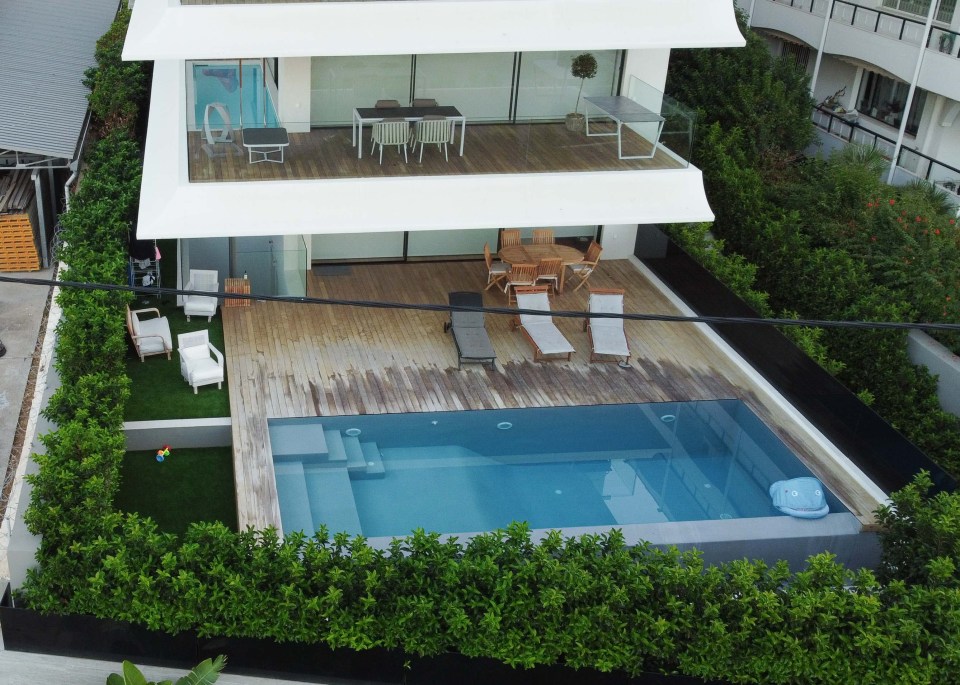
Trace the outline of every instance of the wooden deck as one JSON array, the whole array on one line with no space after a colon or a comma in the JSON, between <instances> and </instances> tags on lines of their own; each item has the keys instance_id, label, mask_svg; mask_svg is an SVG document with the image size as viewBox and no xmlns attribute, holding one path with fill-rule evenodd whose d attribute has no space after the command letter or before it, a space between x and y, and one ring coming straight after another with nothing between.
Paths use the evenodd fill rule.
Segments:
<instances>
[{"instance_id":1,"label":"wooden deck","mask_svg":"<svg viewBox=\"0 0 960 685\"><path fill-rule=\"evenodd\" d=\"M190 182L304 179L324 179L440 175L497 174L682 168L682 164L661 149L650 159L618 160L616 137L588 137L583 133L569 132L559 123L504 125L467 123L464 156L459 155L459 126L457 130L457 143L449 146L449 161L433 146L424 150L422 162L417 161L418 155L408 152L409 161L405 162L395 147L385 149L381 166L378 151L370 155L370 126L363 127L365 146L362 159L357 159L357 149L351 143L351 127L314 129L307 133L291 133L283 164L267 163L250 164L245 149L237 145L233 154L211 159L202 149L201 132L188 133ZM647 154L651 148L649 142L624 128L624 154ZM610 124L599 119L596 130L613 130ZM669 144L668 135L663 142Z\"/></svg>"},{"instance_id":2,"label":"wooden deck","mask_svg":"<svg viewBox=\"0 0 960 685\"><path fill-rule=\"evenodd\" d=\"M589 344L580 319L557 319L558 326L577 350L571 361L532 363L532 351L522 334L509 329L509 315L487 315L487 327L499 360L495 369L472 363L458 371L456 352L449 333L442 331L446 313L337 306L258 302L248 308L222 309L230 390L239 526L281 527L267 429L267 418L604 404L738 398L746 402L865 523L878 503L858 486L760 390L692 324L628 321L625 325L633 354L629 370L613 364L589 364ZM343 275L308 275L308 294L315 297L445 304L449 290L482 290L487 279L483 262L434 263L350 266ZM629 261L605 261L590 282L597 287L626 287L626 311L637 313L678 313ZM569 288L553 302L554 310L584 311L587 299L586 287L575 293ZM495 289L484 293L485 306L505 306L505 296Z\"/></svg>"}]
</instances>

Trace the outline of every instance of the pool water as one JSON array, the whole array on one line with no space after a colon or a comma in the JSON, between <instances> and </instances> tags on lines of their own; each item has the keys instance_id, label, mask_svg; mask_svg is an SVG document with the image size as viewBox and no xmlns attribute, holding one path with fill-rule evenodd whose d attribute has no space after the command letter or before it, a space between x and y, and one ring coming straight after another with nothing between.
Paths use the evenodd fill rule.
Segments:
<instances>
[{"instance_id":1,"label":"pool water","mask_svg":"<svg viewBox=\"0 0 960 685\"><path fill-rule=\"evenodd\" d=\"M813 474L740 400L402 414L271 420L270 429L283 531L313 530L325 523L332 532L343 530L372 538L405 535L418 528L444 533L473 533L501 528L513 521L525 521L534 529L576 528L651 523L784 516L771 506L768 488L773 481ZM831 512L846 512L835 496L827 492Z\"/></svg>"}]
</instances>

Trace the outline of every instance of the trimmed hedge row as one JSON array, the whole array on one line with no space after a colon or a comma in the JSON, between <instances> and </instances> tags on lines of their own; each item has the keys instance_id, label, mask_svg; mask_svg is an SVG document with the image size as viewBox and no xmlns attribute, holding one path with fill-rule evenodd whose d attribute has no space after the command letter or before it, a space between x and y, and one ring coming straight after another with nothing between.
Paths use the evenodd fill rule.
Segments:
<instances>
[{"instance_id":1,"label":"trimmed hedge row","mask_svg":"<svg viewBox=\"0 0 960 685\"><path fill-rule=\"evenodd\" d=\"M697 554L626 546L620 532L565 539L555 532L536 545L522 524L479 536L465 544L420 531L380 552L345 534L278 537L274 530L236 533L216 524L193 525L183 538L159 533L153 521L112 510L123 449L121 422L129 385L122 368L124 295L78 290L62 293L57 365L65 382L46 411L59 428L43 439L48 452L39 456L27 526L44 539L22 594L27 605L44 612L79 613L129 621L173 633L193 628L203 635L261 637L350 648L397 647L422 656L452 651L495 658L518 667L550 663L609 671L659 670L746 683L914 683L951 681L960 657L960 592L939 582L880 584L870 571L849 572L824 554L810 559L807 570L792 575L786 567L744 561L706 568ZM138 182L136 146L124 135L110 135L97 146L76 203L65 220L66 242L61 255L75 280L124 282L126 218L132 215ZM900 536L910 536L910 520L892 527Z\"/></svg>"}]
</instances>

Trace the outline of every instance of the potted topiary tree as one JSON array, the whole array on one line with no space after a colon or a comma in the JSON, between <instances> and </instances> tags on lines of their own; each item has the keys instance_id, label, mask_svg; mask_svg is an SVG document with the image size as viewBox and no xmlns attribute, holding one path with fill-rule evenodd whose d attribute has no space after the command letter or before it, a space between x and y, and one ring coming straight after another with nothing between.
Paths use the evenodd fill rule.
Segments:
<instances>
[{"instance_id":1,"label":"potted topiary tree","mask_svg":"<svg viewBox=\"0 0 960 685\"><path fill-rule=\"evenodd\" d=\"M566 128L571 131L582 131L584 127L585 118L583 114L579 113L579 104L581 97L584 81L587 79L595 77L598 69L597 59L590 53L582 53L573 58L571 64L571 75L580 79L580 84L576 106L574 112L566 115Z\"/></svg>"}]
</instances>

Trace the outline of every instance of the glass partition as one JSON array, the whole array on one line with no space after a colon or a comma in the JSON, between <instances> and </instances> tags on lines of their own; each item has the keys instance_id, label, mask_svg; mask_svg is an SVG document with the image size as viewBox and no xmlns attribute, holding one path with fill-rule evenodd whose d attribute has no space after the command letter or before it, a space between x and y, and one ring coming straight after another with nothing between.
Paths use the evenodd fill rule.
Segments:
<instances>
[{"instance_id":1,"label":"glass partition","mask_svg":"<svg viewBox=\"0 0 960 685\"><path fill-rule=\"evenodd\" d=\"M516 119L524 120L557 119L576 110L581 81L571 75L571 61L580 51L558 51L554 52L528 52L521 55L517 94ZM615 93L620 65L620 51L609 50L590 53L597 59L598 69L596 76L583 82L582 96L591 95L611 95ZM579 108L582 112L582 101Z\"/></svg>"},{"instance_id":2,"label":"glass partition","mask_svg":"<svg viewBox=\"0 0 960 685\"><path fill-rule=\"evenodd\" d=\"M417 56L414 87L416 98L434 98L439 104L453 105L475 121L505 121L509 119L514 59L514 53L485 53L481 54L443 54Z\"/></svg>"},{"instance_id":3,"label":"glass partition","mask_svg":"<svg viewBox=\"0 0 960 685\"><path fill-rule=\"evenodd\" d=\"M685 166L692 155L693 140L696 112L638 78L630 76L623 94L651 111L660 114L665 120L660 134L659 143L660 149L664 149ZM656 123L630 123L624 125L652 143L656 136Z\"/></svg>"},{"instance_id":4,"label":"glass partition","mask_svg":"<svg viewBox=\"0 0 960 685\"><path fill-rule=\"evenodd\" d=\"M311 63L311 125L350 125L353 109L357 107L372 107L378 100L391 99L399 101L401 105L408 105L411 88L411 67L412 59L410 55L387 55L381 56L313 57Z\"/></svg>"},{"instance_id":5,"label":"glass partition","mask_svg":"<svg viewBox=\"0 0 960 685\"><path fill-rule=\"evenodd\" d=\"M407 257L445 256L468 256L483 254L483 243L489 243L491 250L496 251L497 247L498 229L486 229L421 231L412 231L408 233Z\"/></svg>"},{"instance_id":6,"label":"glass partition","mask_svg":"<svg viewBox=\"0 0 960 685\"><path fill-rule=\"evenodd\" d=\"M265 79L267 74L260 59L206 62L187 62L188 96L188 125L193 130L202 130L206 127L218 131L227 126L235 129L278 126L278 120L275 105Z\"/></svg>"},{"instance_id":7,"label":"glass partition","mask_svg":"<svg viewBox=\"0 0 960 685\"><path fill-rule=\"evenodd\" d=\"M258 295L303 297L306 293L307 249L303 237L298 235L271 236L230 239L230 273L233 278L245 277L250 281L251 293Z\"/></svg>"}]
</instances>

